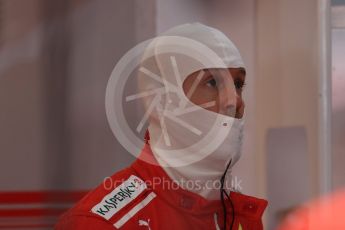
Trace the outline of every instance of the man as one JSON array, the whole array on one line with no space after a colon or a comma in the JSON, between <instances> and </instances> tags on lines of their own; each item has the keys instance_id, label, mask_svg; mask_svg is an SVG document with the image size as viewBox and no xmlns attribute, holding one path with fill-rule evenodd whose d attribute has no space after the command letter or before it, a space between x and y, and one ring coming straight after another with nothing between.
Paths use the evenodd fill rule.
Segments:
<instances>
[{"instance_id":1,"label":"man","mask_svg":"<svg viewBox=\"0 0 345 230\"><path fill-rule=\"evenodd\" d=\"M266 201L231 191L226 187L230 179L228 172L239 158L242 141L244 105L242 93L246 75L244 63L235 45L222 33L216 29L197 23L174 27L152 41L145 50L141 63L138 84L140 92L154 91L161 92L158 97L144 99L145 108L150 112L148 130L146 134L146 143L137 160L129 167L111 176L111 190L105 185L101 185L87 195L73 208L62 217L55 229L226 229L263 229L261 217L267 205Z\"/></svg>"}]
</instances>

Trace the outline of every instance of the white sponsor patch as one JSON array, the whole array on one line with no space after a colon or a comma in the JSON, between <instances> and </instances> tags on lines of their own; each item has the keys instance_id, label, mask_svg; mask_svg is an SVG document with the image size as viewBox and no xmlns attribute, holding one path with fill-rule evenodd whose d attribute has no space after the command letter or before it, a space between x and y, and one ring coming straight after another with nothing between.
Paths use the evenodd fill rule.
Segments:
<instances>
[{"instance_id":1,"label":"white sponsor patch","mask_svg":"<svg viewBox=\"0 0 345 230\"><path fill-rule=\"evenodd\" d=\"M127 180L117 187L110 193L103 198L101 202L94 206L91 210L94 213L99 215L108 220L115 214L134 199L147 188L145 182L136 176L131 175Z\"/></svg>"}]
</instances>

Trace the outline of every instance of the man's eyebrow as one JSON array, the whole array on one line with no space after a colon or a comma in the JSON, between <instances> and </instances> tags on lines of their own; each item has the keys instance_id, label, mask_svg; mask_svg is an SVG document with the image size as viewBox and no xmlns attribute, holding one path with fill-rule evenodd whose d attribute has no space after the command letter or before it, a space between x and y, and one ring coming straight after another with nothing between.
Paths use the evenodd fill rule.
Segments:
<instances>
[{"instance_id":1,"label":"man's eyebrow","mask_svg":"<svg viewBox=\"0 0 345 230\"><path fill-rule=\"evenodd\" d=\"M208 70L204 71L204 74L203 74L200 82L204 82L209 80L214 77L213 76L213 74L209 71Z\"/></svg>"},{"instance_id":2,"label":"man's eyebrow","mask_svg":"<svg viewBox=\"0 0 345 230\"><path fill-rule=\"evenodd\" d=\"M245 68L241 68L243 67L239 68L240 73L244 75L245 76L246 76L246 72Z\"/></svg>"}]
</instances>

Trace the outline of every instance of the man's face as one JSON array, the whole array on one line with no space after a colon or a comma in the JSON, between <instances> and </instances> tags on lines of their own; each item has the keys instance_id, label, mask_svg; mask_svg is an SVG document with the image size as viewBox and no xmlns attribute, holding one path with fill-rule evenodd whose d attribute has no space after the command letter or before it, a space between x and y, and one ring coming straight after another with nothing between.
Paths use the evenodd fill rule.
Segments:
<instances>
[{"instance_id":1,"label":"man's face","mask_svg":"<svg viewBox=\"0 0 345 230\"><path fill-rule=\"evenodd\" d=\"M221 114L231 116L237 118L242 118L244 111L244 102L242 97L242 93L245 82L246 73L244 68L224 68L218 69L206 69L195 72L188 76L183 83L183 89L185 94L190 100L192 102L197 105L202 105L210 102L214 102L213 106L205 107L205 109Z\"/></svg>"}]
</instances>

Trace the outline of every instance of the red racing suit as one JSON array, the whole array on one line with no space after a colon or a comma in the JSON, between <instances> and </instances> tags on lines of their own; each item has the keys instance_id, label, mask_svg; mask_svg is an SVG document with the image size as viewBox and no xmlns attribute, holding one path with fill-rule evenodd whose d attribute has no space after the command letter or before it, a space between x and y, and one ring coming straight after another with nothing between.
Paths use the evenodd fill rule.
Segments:
<instances>
[{"instance_id":1,"label":"red racing suit","mask_svg":"<svg viewBox=\"0 0 345 230\"><path fill-rule=\"evenodd\" d=\"M199 229L213 229L218 230L223 229L223 208L220 201L209 201L199 195L174 185L172 181L160 166L150 164L140 159L140 156L131 166L115 174L106 180L94 190L90 192L79 202L71 209L61 217L55 228L57 230L87 230L91 229L110 230L118 229L125 230L129 229L148 230L156 230L161 229L168 230L177 229L182 230ZM250 230L259 230L263 229L261 217L267 205L267 201L231 191L230 196L234 206L235 214L233 229ZM226 200L227 212L227 229L229 229L232 218L232 208L228 200ZM153 157L149 144L146 144L141 155L145 154Z\"/></svg>"}]
</instances>

